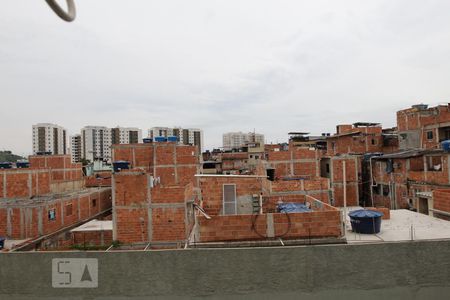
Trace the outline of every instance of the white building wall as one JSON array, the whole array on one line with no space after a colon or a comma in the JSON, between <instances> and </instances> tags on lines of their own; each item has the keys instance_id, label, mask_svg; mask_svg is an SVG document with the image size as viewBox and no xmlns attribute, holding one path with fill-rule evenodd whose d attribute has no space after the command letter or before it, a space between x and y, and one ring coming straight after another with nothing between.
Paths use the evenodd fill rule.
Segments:
<instances>
[{"instance_id":1,"label":"white building wall","mask_svg":"<svg viewBox=\"0 0 450 300\"><path fill-rule=\"evenodd\" d=\"M39 123L32 126L32 134L33 154L40 152L39 147L39 128L45 128L45 147L44 152L50 152L53 154L65 154L67 151L67 145L64 141L64 132L66 132L66 141L67 143L67 133L66 129L56 124L46 123ZM54 146L55 138L58 146L57 152ZM55 136L54 132L55 127L58 132Z\"/></svg>"},{"instance_id":2,"label":"white building wall","mask_svg":"<svg viewBox=\"0 0 450 300\"><path fill-rule=\"evenodd\" d=\"M111 129L103 126L87 126L82 128L81 133L82 140L81 145L81 157L92 162L97 159L102 158L106 160L110 161L111 157Z\"/></svg>"},{"instance_id":3,"label":"white building wall","mask_svg":"<svg viewBox=\"0 0 450 300\"><path fill-rule=\"evenodd\" d=\"M264 144L265 142L264 135L262 134L254 133L232 132L228 132L230 133L224 133L223 136L223 149L226 150L230 150L234 148L238 148L244 146L246 143L253 142L253 135L254 137L255 142L259 142L260 144Z\"/></svg>"}]
</instances>

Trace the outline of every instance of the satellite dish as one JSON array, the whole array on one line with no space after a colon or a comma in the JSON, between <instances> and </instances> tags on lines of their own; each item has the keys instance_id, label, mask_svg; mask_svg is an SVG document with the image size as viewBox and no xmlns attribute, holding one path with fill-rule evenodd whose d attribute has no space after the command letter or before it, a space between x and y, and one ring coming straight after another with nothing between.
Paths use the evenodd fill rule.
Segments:
<instances>
[{"instance_id":1,"label":"satellite dish","mask_svg":"<svg viewBox=\"0 0 450 300\"><path fill-rule=\"evenodd\" d=\"M55 1L57 0L45 0L48 4L57 15L62 19L68 22L72 22L75 19L76 15L76 10L74 2L74 0L66 0L67 4L68 11L67 12L62 9L60 5Z\"/></svg>"}]
</instances>

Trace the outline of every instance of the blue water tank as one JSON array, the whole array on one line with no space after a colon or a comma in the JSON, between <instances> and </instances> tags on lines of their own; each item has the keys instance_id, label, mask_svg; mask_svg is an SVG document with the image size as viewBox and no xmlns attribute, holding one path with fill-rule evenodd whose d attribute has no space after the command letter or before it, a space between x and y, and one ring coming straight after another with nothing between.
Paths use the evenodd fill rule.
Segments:
<instances>
[{"instance_id":1,"label":"blue water tank","mask_svg":"<svg viewBox=\"0 0 450 300\"><path fill-rule=\"evenodd\" d=\"M356 210L349 213L350 220L353 232L367 234L372 234L379 233L381 229L381 221L383 213L377 211L361 209L362 210Z\"/></svg>"},{"instance_id":2,"label":"blue water tank","mask_svg":"<svg viewBox=\"0 0 450 300\"><path fill-rule=\"evenodd\" d=\"M0 162L0 169L11 169L12 167L12 163L10 162Z\"/></svg>"},{"instance_id":3,"label":"blue water tank","mask_svg":"<svg viewBox=\"0 0 450 300\"><path fill-rule=\"evenodd\" d=\"M167 138L165 137L157 136L159 137L155 137L154 140L156 142L166 142L167 140Z\"/></svg>"},{"instance_id":4,"label":"blue water tank","mask_svg":"<svg viewBox=\"0 0 450 300\"><path fill-rule=\"evenodd\" d=\"M152 138L144 138L143 141L143 143L152 143L153 139L152 141Z\"/></svg>"},{"instance_id":5,"label":"blue water tank","mask_svg":"<svg viewBox=\"0 0 450 300\"><path fill-rule=\"evenodd\" d=\"M168 142L177 142L178 140L179 139L175 136L168 136L167 139Z\"/></svg>"},{"instance_id":6,"label":"blue water tank","mask_svg":"<svg viewBox=\"0 0 450 300\"><path fill-rule=\"evenodd\" d=\"M446 152L450 153L450 140L446 140L441 142L442 149Z\"/></svg>"},{"instance_id":7,"label":"blue water tank","mask_svg":"<svg viewBox=\"0 0 450 300\"><path fill-rule=\"evenodd\" d=\"M113 168L114 172L120 172L122 170L129 169L129 167L130 163L126 161L117 161L113 162Z\"/></svg>"},{"instance_id":8,"label":"blue water tank","mask_svg":"<svg viewBox=\"0 0 450 300\"><path fill-rule=\"evenodd\" d=\"M19 168L29 168L30 165L28 161L19 161L21 162L16 162L16 167Z\"/></svg>"}]
</instances>

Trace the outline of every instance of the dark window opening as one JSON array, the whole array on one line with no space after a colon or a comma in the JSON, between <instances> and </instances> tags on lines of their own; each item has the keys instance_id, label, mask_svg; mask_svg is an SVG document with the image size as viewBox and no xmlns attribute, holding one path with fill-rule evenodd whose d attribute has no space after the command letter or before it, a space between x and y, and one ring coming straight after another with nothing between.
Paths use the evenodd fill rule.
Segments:
<instances>
[{"instance_id":1,"label":"dark window opening","mask_svg":"<svg viewBox=\"0 0 450 300\"><path fill-rule=\"evenodd\" d=\"M56 220L56 210L54 209L52 209L48 211L48 221L49 219L51 221Z\"/></svg>"},{"instance_id":2,"label":"dark window opening","mask_svg":"<svg viewBox=\"0 0 450 300\"><path fill-rule=\"evenodd\" d=\"M92 199L92 206L95 207L96 207L97 201L96 200L98 199Z\"/></svg>"},{"instance_id":3,"label":"dark window opening","mask_svg":"<svg viewBox=\"0 0 450 300\"><path fill-rule=\"evenodd\" d=\"M428 140L432 140L433 138L433 131L427 131L426 135L427 133L427 138Z\"/></svg>"},{"instance_id":4,"label":"dark window opening","mask_svg":"<svg viewBox=\"0 0 450 300\"><path fill-rule=\"evenodd\" d=\"M440 156L429 156L428 158L427 156L427 161L428 171L442 171L442 157Z\"/></svg>"},{"instance_id":5,"label":"dark window opening","mask_svg":"<svg viewBox=\"0 0 450 300\"><path fill-rule=\"evenodd\" d=\"M380 195L380 186L382 186L378 184L374 186L372 186L373 194L378 195Z\"/></svg>"},{"instance_id":6,"label":"dark window opening","mask_svg":"<svg viewBox=\"0 0 450 300\"><path fill-rule=\"evenodd\" d=\"M383 185L383 196L388 196L390 192L390 188L389 185Z\"/></svg>"},{"instance_id":7,"label":"dark window opening","mask_svg":"<svg viewBox=\"0 0 450 300\"><path fill-rule=\"evenodd\" d=\"M73 206L72 204L68 204L66 207L66 216L71 216L73 212Z\"/></svg>"}]
</instances>

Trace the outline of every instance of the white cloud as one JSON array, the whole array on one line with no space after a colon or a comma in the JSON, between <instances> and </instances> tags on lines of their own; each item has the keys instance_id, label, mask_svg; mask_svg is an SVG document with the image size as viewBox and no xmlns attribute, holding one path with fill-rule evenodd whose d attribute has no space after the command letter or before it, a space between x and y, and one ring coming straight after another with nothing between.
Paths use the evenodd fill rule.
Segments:
<instances>
[{"instance_id":1,"label":"white cloud","mask_svg":"<svg viewBox=\"0 0 450 300\"><path fill-rule=\"evenodd\" d=\"M395 125L395 111L421 101L433 104L449 100L450 96L447 81L449 67L450 3L446 1L298 1L206 1L160 1L134 0L129 3L117 0L76 0L79 18L69 25L59 20L42 1L11 1L3 3L0 15L0 101L0 148L26 153L31 151L31 124L39 122L56 122L75 134L82 126L93 124L112 126L137 126L143 129L159 125L200 127L204 128L207 147L220 146L222 132L239 130L265 132L268 141L285 141L288 131L333 132L336 124L363 121L383 122L386 127Z\"/></svg>"}]
</instances>

